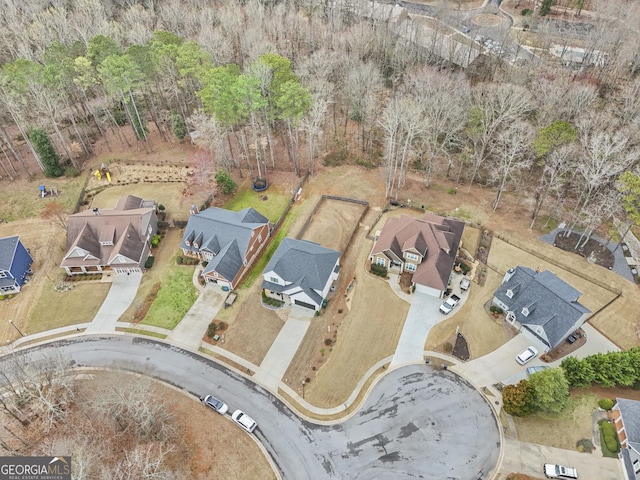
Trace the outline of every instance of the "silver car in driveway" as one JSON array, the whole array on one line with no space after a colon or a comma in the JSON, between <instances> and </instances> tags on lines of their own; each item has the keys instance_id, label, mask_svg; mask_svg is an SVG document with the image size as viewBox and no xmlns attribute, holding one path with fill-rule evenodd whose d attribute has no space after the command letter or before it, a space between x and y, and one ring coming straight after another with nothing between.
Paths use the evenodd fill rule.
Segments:
<instances>
[{"instance_id":1,"label":"silver car in driveway","mask_svg":"<svg viewBox=\"0 0 640 480\"><path fill-rule=\"evenodd\" d=\"M200 398L201 402L203 403L217 412L223 415L229 410L228 406L223 402L215 397L211 395L207 395Z\"/></svg>"}]
</instances>

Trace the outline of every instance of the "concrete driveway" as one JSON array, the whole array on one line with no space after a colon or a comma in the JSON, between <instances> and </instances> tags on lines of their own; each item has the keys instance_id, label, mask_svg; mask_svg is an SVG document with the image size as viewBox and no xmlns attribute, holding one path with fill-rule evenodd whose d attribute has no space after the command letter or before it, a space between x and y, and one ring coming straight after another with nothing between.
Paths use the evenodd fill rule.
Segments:
<instances>
[{"instance_id":1,"label":"concrete driveway","mask_svg":"<svg viewBox=\"0 0 640 480\"><path fill-rule=\"evenodd\" d=\"M505 439L503 446L504 450L503 459L500 471L505 474L513 472L518 472L538 478L544 477L542 470L544 463L552 463L577 468L580 480L618 480L624 478L621 463L618 459L602 457L598 454L587 454L576 451L560 449L546 446L522 442L511 439Z\"/></svg>"},{"instance_id":2,"label":"concrete driveway","mask_svg":"<svg viewBox=\"0 0 640 480\"><path fill-rule=\"evenodd\" d=\"M274 341L254 376L254 380L258 383L272 391L277 393L281 380L294 357L311 323L315 312L311 310L294 305L285 324Z\"/></svg>"},{"instance_id":3,"label":"concrete driveway","mask_svg":"<svg viewBox=\"0 0 640 480\"><path fill-rule=\"evenodd\" d=\"M443 314L438 310L444 300L423 293L415 292L408 299L411 303L393 359L390 366L394 367L406 364L424 361L424 348L430 329L438 323L455 316L467 299L469 292L460 290L459 285L462 275L456 273L452 282L452 293L460 296L460 303L447 315ZM396 285L391 281L392 289Z\"/></svg>"},{"instance_id":4,"label":"concrete driveway","mask_svg":"<svg viewBox=\"0 0 640 480\"><path fill-rule=\"evenodd\" d=\"M226 297L227 293L222 291L216 284L208 283L185 316L167 337L167 341L195 350L199 348L203 337L209 324L213 321L217 313L222 306Z\"/></svg>"},{"instance_id":5,"label":"concrete driveway","mask_svg":"<svg viewBox=\"0 0 640 480\"><path fill-rule=\"evenodd\" d=\"M532 343L531 339L523 334L519 334L501 347L486 355L468 362L454 365L449 369L459 374L473 382L476 387L490 386L523 372L530 366L545 364L537 358L530 362L525 366L521 366L516 362L515 357L529 346L533 345L541 351L541 347Z\"/></svg>"},{"instance_id":6,"label":"concrete driveway","mask_svg":"<svg viewBox=\"0 0 640 480\"><path fill-rule=\"evenodd\" d=\"M115 332L116 324L118 320L131 304L137 293L142 277L142 273L130 273L128 274L114 274L112 284L105 300L88 327L86 329L86 333L98 333Z\"/></svg>"}]
</instances>

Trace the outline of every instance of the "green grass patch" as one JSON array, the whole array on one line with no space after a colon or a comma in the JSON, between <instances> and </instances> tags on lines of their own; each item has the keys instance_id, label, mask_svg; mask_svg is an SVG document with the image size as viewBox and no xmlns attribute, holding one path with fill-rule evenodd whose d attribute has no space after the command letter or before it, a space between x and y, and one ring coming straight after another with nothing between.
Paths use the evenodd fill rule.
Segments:
<instances>
[{"instance_id":1,"label":"green grass patch","mask_svg":"<svg viewBox=\"0 0 640 480\"><path fill-rule=\"evenodd\" d=\"M239 187L235 195L228 201L224 204L223 208L234 211L239 211L248 207L252 207L273 222L277 221L280 216L290 201L290 196L282 194L274 190L268 190L259 193L254 191L249 184ZM266 199L261 201L261 196Z\"/></svg>"},{"instance_id":2,"label":"green grass patch","mask_svg":"<svg viewBox=\"0 0 640 480\"><path fill-rule=\"evenodd\" d=\"M115 330L129 333L149 336L164 339L168 336L167 335L156 332L151 331L142 329L128 328L119 328L119 327Z\"/></svg>"},{"instance_id":3,"label":"green grass patch","mask_svg":"<svg viewBox=\"0 0 640 480\"><path fill-rule=\"evenodd\" d=\"M161 284L159 291L142 323L168 329L173 329L190 309L197 297L196 290L192 282L193 268L178 266L170 266L167 270Z\"/></svg>"},{"instance_id":4,"label":"green grass patch","mask_svg":"<svg viewBox=\"0 0 640 480\"><path fill-rule=\"evenodd\" d=\"M240 290L246 290L251 287L258 277L261 276L266 266L270 260L283 239L288 233L292 224L299 215L297 208L292 208L277 232L275 236L271 241L266 250L260 257L242 283L239 287Z\"/></svg>"},{"instance_id":5,"label":"green grass patch","mask_svg":"<svg viewBox=\"0 0 640 480\"><path fill-rule=\"evenodd\" d=\"M618 458L618 452L620 451L618 439L613 426L605 420L600 420L599 425L600 443L603 457Z\"/></svg>"}]
</instances>

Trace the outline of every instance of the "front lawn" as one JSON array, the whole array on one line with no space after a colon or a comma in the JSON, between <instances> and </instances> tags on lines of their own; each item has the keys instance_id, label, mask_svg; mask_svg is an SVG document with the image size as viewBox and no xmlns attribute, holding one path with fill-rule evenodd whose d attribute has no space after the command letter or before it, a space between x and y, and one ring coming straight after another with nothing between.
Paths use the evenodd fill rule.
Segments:
<instances>
[{"instance_id":1,"label":"front lawn","mask_svg":"<svg viewBox=\"0 0 640 480\"><path fill-rule=\"evenodd\" d=\"M272 222L276 222L290 201L291 197L271 189L259 193L254 191L249 182L239 187L236 193L224 204L223 208L234 211L239 211L246 208L251 207L266 217Z\"/></svg>"},{"instance_id":2,"label":"front lawn","mask_svg":"<svg viewBox=\"0 0 640 480\"><path fill-rule=\"evenodd\" d=\"M518 440L525 442L532 443L570 450L576 450L576 444L580 439L592 437L592 414L598 407L598 397L590 393L578 393L570 396L567 408L558 415L552 415L534 414L527 417L512 417L516 426Z\"/></svg>"},{"instance_id":3,"label":"front lawn","mask_svg":"<svg viewBox=\"0 0 640 480\"><path fill-rule=\"evenodd\" d=\"M173 265L167 268L166 272L157 295L145 317L141 323L168 329L173 329L190 309L197 297L196 290L192 282L194 268L190 267Z\"/></svg>"}]
</instances>

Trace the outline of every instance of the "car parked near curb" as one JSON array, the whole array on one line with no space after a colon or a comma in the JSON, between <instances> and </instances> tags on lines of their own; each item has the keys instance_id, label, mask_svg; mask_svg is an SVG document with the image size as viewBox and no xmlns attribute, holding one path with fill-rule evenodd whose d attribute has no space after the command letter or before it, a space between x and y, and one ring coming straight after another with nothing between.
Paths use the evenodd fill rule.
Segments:
<instances>
[{"instance_id":1,"label":"car parked near curb","mask_svg":"<svg viewBox=\"0 0 640 480\"><path fill-rule=\"evenodd\" d=\"M464 277L466 278L462 278L460 282L460 289L463 291L465 291L469 290L471 283L471 282L468 278Z\"/></svg>"},{"instance_id":2,"label":"car parked near curb","mask_svg":"<svg viewBox=\"0 0 640 480\"><path fill-rule=\"evenodd\" d=\"M253 432L257 426L257 423L250 417L241 410L235 410L232 415L232 420L236 423L242 428L249 433Z\"/></svg>"},{"instance_id":3,"label":"car parked near curb","mask_svg":"<svg viewBox=\"0 0 640 480\"><path fill-rule=\"evenodd\" d=\"M223 402L215 397L211 395L207 395L200 398L201 402L203 403L217 412L223 415L228 411L228 406Z\"/></svg>"}]
</instances>

